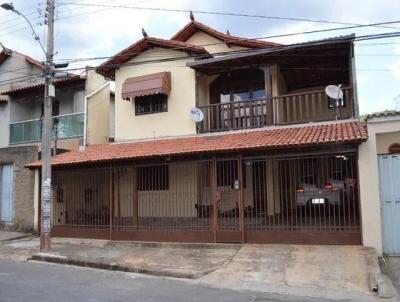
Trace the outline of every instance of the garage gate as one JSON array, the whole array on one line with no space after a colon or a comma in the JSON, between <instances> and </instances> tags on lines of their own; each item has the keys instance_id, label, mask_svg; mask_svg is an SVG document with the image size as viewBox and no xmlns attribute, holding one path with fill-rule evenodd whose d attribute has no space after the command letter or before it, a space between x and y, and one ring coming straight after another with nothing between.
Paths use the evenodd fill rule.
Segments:
<instances>
[{"instance_id":1,"label":"garage gate","mask_svg":"<svg viewBox=\"0 0 400 302\"><path fill-rule=\"evenodd\" d=\"M379 156L379 167L380 189L381 216L382 222L383 252L387 255L400 255L400 154L394 154L392 155L383 155Z\"/></svg>"}]
</instances>

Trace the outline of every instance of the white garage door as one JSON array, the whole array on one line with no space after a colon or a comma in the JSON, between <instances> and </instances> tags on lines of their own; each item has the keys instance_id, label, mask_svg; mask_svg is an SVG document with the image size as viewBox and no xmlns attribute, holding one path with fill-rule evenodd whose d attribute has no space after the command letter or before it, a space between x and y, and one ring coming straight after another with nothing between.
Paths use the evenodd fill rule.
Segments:
<instances>
[{"instance_id":1,"label":"white garage door","mask_svg":"<svg viewBox=\"0 0 400 302\"><path fill-rule=\"evenodd\" d=\"M400 154L394 155L385 155L379 156L380 190L381 213L383 238L383 252L388 255L400 255Z\"/></svg>"},{"instance_id":2,"label":"white garage door","mask_svg":"<svg viewBox=\"0 0 400 302\"><path fill-rule=\"evenodd\" d=\"M13 165L0 165L0 221L5 222L9 222L13 220L13 198L12 194L13 176Z\"/></svg>"}]
</instances>

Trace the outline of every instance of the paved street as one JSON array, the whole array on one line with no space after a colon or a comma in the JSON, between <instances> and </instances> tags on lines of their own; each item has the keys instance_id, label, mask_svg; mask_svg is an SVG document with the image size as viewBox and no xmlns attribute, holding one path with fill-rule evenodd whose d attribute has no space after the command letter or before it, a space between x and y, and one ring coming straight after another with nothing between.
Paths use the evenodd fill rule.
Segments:
<instances>
[{"instance_id":1,"label":"paved street","mask_svg":"<svg viewBox=\"0 0 400 302\"><path fill-rule=\"evenodd\" d=\"M191 282L142 276L132 274L49 264L32 262L17 262L9 260L0 260L0 302L17 301L43 302L52 301L108 301L161 301L166 302L175 301L219 301L223 302L250 301L330 301L318 299L294 297L279 295L227 290L206 287Z\"/></svg>"}]
</instances>

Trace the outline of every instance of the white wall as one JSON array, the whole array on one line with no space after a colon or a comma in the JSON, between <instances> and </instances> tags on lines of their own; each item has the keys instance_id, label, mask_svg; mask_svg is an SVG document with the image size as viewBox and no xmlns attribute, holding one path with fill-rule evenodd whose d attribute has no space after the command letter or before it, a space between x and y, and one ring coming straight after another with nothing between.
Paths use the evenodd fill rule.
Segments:
<instances>
[{"instance_id":1,"label":"white wall","mask_svg":"<svg viewBox=\"0 0 400 302\"><path fill-rule=\"evenodd\" d=\"M390 133L400 131L400 119L395 119L391 118L385 119L379 119L375 118L368 121L368 133L369 137L367 141L361 144L359 148L359 171L360 193L361 214L362 220L362 229L363 245L373 247L377 250L378 254L382 255L382 232L381 223L380 204L379 181L378 160L377 155L382 146L377 146L377 143L381 144L382 143L377 141L377 136L381 136L385 133Z\"/></svg>"}]
</instances>

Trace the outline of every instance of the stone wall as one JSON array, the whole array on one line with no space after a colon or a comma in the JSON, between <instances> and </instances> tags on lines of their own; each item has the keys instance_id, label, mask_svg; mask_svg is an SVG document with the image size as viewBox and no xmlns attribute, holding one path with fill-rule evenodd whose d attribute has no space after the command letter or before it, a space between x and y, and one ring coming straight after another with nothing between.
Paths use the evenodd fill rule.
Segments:
<instances>
[{"instance_id":1,"label":"stone wall","mask_svg":"<svg viewBox=\"0 0 400 302\"><path fill-rule=\"evenodd\" d=\"M20 146L18 147L0 148L0 164L13 164L13 193L14 227L21 230L32 230L34 226L34 171L25 168L25 165L38 159L38 146Z\"/></svg>"}]
</instances>

